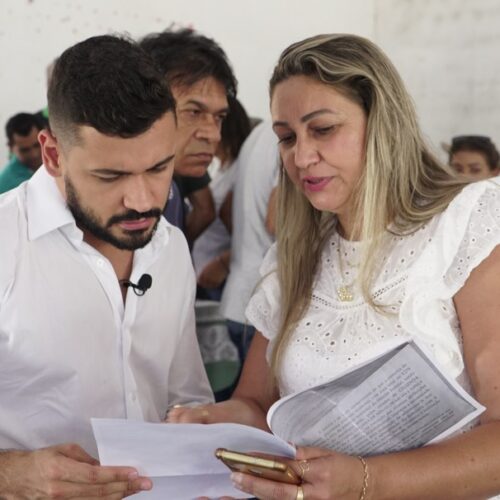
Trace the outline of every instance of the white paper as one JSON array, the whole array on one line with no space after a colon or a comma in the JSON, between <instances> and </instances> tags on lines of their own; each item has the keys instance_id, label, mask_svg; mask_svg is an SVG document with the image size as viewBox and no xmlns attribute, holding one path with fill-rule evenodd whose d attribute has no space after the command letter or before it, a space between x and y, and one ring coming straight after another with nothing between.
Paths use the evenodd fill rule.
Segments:
<instances>
[{"instance_id":1,"label":"white paper","mask_svg":"<svg viewBox=\"0 0 500 500\"><path fill-rule=\"evenodd\" d=\"M249 497L233 487L229 477L230 470L214 456L215 450L220 447L243 452L258 452L290 457L295 457L295 450L292 446L271 434L255 428L236 424L180 424L148 423L131 420L115 419L99 419L93 418L92 424L98 448L101 465L134 466L140 474L151 478L154 485L151 491L141 493L138 498L165 500L165 499L186 500L201 496L216 497L227 495L237 498Z\"/></svg>"},{"instance_id":2,"label":"white paper","mask_svg":"<svg viewBox=\"0 0 500 500\"><path fill-rule=\"evenodd\" d=\"M218 447L243 452L258 452L282 456L294 457L295 449L285 441L305 446L319 446L355 455L369 455L414 448L443 438L479 416L485 408L472 398L455 380L448 377L434 364L430 355L416 342L402 341L392 345L387 351L325 384L291 395L276 402L268 412L268 422L275 435L251 427L234 424L164 424L115 419L91 419L102 465L131 465L154 482L152 491L140 493L139 498L184 500L205 496L216 498L226 495L238 498L248 498L241 492L233 488L229 478L229 469L213 455Z\"/></svg>"},{"instance_id":3,"label":"white paper","mask_svg":"<svg viewBox=\"0 0 500 500\"><path fill-rule=\"evenodd\" d=\"M413 341L404 341L377 357L325 384L291 395L276 402L268 412L268 423L273 432L280 437L297 445L322 447L353 455L371 455L415 448L442 439L479 416L486 409L472 398L455 380L448 377L436 366L423 348Z\"/></svg>"}]
</instances>

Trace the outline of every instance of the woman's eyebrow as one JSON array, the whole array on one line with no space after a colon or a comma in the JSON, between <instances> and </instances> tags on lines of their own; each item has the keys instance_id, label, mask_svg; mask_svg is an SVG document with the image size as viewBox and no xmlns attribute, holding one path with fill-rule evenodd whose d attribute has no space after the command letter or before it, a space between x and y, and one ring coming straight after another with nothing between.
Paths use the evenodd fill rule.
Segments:
<instances>
[{"instance_id":1,"label":"woman's eyebrow","mask_svg":"<svg viewBox=\"0 0 500 500\"><path fill-rule=\"evenodd\" d=\"M331 114L338 115L339 113L334 110L326 108L321 108L323 109L316 110L306 114L300 118L300 122L304 123L310 120L315 117L325 114ZM287 127L289 126L288 122L284 121L278 121L273 121L273 127Z\"/></svg>"}]
</instances>

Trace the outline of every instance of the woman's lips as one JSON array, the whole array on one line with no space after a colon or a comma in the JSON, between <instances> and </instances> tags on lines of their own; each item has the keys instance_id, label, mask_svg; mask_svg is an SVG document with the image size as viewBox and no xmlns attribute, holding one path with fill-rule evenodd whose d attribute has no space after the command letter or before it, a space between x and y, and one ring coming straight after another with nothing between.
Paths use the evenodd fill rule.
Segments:
<instances>
[{"instance_id":1,"label":"woman's lips","mask_svg":"<svg viewBox=\"0 0 500 500\"><path fill-rule=\"evenodd\" d=\"M306 177L302 179L302 183L305 189L305 190L315 192L323 190L333 177Z\"/></svg>"}]
</instances>

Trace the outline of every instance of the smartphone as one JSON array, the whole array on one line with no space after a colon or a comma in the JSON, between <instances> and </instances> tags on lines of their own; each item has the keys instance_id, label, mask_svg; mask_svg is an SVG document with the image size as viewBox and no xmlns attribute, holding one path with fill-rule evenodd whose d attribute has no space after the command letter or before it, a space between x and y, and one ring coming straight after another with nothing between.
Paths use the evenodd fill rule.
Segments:
<instances>
[{"instance_id":1,"label":"smartphone","mask_svg":"<svg viewBox=\"0 0 500 500\"><path fill-rule=\"evenodd\" d=\"M280 482L299 485L301 481L300 477L295 473L293 469L286 464L275 460L267 459L250 455L232 451L222 448L218 448L215 452L215 456L219 459L231 470L237 472L241 472L268 479Z\"/></svg>"}]
</instances>

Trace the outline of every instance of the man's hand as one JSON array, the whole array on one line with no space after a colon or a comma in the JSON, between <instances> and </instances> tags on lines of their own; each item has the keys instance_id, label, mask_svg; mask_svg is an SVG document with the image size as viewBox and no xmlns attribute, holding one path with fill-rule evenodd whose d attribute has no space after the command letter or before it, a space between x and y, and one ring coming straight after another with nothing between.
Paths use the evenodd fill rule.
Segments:
<instances>
[{"instance_id":1,"label":"man's hand","mask_svg":"<svg viewBox=\"0 0 500 500\"><path fill-rule=\"evenodd\" d=\"M64 444L32 451L9 451L0 453L0 498L8 500L28 499L33 500L56 498L60 499L71 498L103 498L109 500L119 499L138 492L151 489L153 483L147 478L138 476L137 471L131 467L100 466L98 462L84 451L81 447L75 444Z\"/></svg>"}]
</instances>

